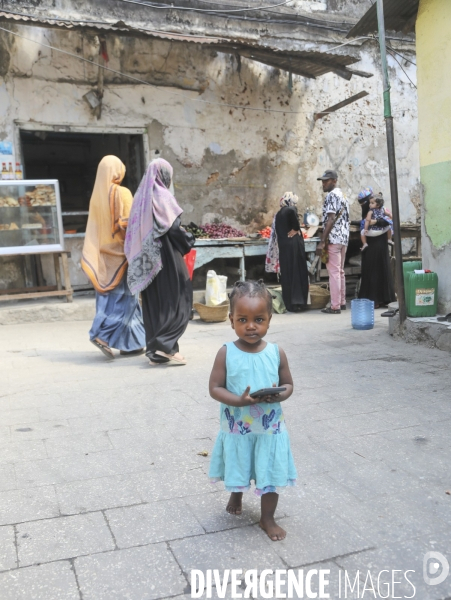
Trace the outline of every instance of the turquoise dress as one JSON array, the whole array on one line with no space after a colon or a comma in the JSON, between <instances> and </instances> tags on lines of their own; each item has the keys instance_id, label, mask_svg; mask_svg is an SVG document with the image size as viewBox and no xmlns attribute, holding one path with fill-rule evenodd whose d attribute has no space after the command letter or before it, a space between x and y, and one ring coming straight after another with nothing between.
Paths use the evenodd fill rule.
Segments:
<instances>
[{"instance_id":1,"label":"turquoise dress","mask_svg":"<svg viewBox=\"0 0 451 600\"><path fill-rule=\"evenodd\" d=\"M294 485L297 475L290 447L289 437L280 403L259 403L244 407L233 407L220 403L220 429L212 454L209 475L211 482L224 481L226 491L239 492L249 489L251 480L255 481L257 495L276 491L276 487L284 487ZM279 384L279 372L280 358L278 346L269 342L260 353L248 353L238 349L234 343L226 343L226 389L239 396L250 386L250 393Z\"/></svg>"}]
</instances>

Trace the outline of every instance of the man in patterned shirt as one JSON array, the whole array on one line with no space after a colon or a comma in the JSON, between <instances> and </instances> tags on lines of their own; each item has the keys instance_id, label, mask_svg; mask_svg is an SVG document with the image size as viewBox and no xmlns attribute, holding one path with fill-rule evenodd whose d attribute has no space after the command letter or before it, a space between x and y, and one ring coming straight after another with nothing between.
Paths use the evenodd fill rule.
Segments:
<instances>
[{"instance_id":1,"label":"man in patterned shirt","mask_svg":"<svg viewBox=\"0 0 451 600\"><path fill-rule=\"evenodd\" d=\"M328 260L326 264L329 275L331 302L330 308L326 308L321 311L327 314L339 314L346 309L346 292L344 266L347 247L349 242L350 224L348 200L340 189L336 186L338 177L336 171L326 170L322 176L316 179L322 181L323 191L327 193L324 202L322 211L323 229L321 240L317 247L316 253L320 256L325 248L328 254Z\"/></svg>"}]
</instances>

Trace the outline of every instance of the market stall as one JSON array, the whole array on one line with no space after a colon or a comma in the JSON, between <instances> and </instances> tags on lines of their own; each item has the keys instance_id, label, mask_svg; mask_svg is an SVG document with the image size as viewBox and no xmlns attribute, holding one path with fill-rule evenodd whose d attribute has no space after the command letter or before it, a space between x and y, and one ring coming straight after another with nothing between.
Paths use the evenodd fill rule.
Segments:
<instances>
[{"instance_id":1,"label":"market stall","mask_svg":"<svg viewBox=\"0 0 451 600\"><path fill-rule=\"evenodd\" d=\"M235 258L239 259L239 274L241 280L245 280L246 275L245 262L246 257L255 256L266 256L268 244L268 240L253 240L248 238L239 241L226 239L222 240L212 240L202 239L196 240L195 248L197 252L195 267L196 269L217 258ZM308 269L316 281L319 274L315 258L316 247L320 240L319 238L305 239L305 248L308 259Z\"/></svg>"},{"instance_id":2,"label":"market stall","mask_svg":"<svg viewBox=\"0 0 451 600\"><path fill-rule=\"evenodd\" d=\"M0 301L47 296L65 296L68 302L72 301L72 290L68 273L67 254L64 247L63 230L58 180L32 180L0 181L0 256L18 256L33 257L35 270L42 273L40 255L52 255L56 282L55 286L38 285L31 286L25 285L20 288L1 290ZM63 289L59 262L60 258L65 281L65 289Z\"/></svg>"},{"instance_id":3,"label":"market stall","mask_svg":"<svg viewBox=\"0 0 451 600\"><path fill-rule=\"evenodd\" d=\"M246 257L257 256L266 256L269 240L260 234L250 234L254 237L250 237L243 235L238 237L218 238L197 237L195 247L197 253L196 257L195 268L196 269L218 258L239 260L239 275L241 280L245 280L246 276ZM308 262L308 267L314 281L319 280L319 265L315 255L317 245L321 239L317 237L313 237L304 239L305 248ZM236 229L231 232L236 234ZM222 231L228 232L227 228Z\"/></svg>"}]
</instances>

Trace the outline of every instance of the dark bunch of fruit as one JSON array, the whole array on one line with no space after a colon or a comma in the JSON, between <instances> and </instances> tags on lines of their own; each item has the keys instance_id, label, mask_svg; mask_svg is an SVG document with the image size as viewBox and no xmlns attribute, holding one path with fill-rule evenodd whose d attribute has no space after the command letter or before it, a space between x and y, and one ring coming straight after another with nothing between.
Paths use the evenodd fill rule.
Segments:
<instances>
[{"instance_id":1,"label":"dark bunch of fruit","mask_svg":"<svg viewBox=\"0 0 451 600\"><path fill-rule=\"evenodd\" d=\"M220 224L210 223L202 226L202 228L208 235L212 239L218 239L236 237L245 237L246 234L239 230L229 225L225 224Z\"/></svg>"},{"instance_id":2,"label":"dark bunch of fruit","mask_svg":"<svg viewBox=\"0 0 451 600\"><path fill-rule=\"evenodd\" d=\"M183 226L186 231L192 234L195 238L200 239L204 239L209 237L209 235L205 232L203 228L199 226L192 222L188 224L190 225Z\"/></svg>"}]
</instances>

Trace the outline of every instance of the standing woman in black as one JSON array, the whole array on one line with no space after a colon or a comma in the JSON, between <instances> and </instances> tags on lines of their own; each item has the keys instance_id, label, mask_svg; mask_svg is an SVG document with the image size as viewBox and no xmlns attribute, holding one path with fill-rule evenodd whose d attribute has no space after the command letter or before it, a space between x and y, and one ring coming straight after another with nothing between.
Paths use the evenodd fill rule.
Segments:
<instances>
[{"instance_id":1,"label":"standing woman in black","mask_svg":"<svg viewBox=\"0 0 451 600\"><path fill-rule=\"evenodd\" d=\"M291 192L286 192L280 201L280 209L274 219L268 250L266 262L266 270L279 273L282 287L282 296L287 310L291 312L299 312L307 307L309 284L308 271L303 237L300 231L300 224L296 206L299 198Z\"/></svg>"},{"instance_id":2,"label":"standing woman in black","mask_svg":"<svg viewBox=\"0 0 451 600\"><path fill-rule=\"evenodd\" d=\"M388 247L388 240L387 233L381 230L380 235L367 238L368 247L362 253L361 276L359 292L357 297L368 299L374 301L375 308L385 307L396 299L390 265L390 259ZM372 188L366 188L358 194L358 201L362 210L362 220L366 218L369 210L369 200L374 197ZM389 223L383 219L379 219L376 225L381 228L385 228Z\"/></svg>"},{"instance_id":3,"label":"standing woman in black","mask_svg":"<svg viewBox=\"0 0 451 600\"><path fill-rule=\"evenodd\" d=\"M192 286L183 256L189 252L194 243L194 238L182 228L180 216L183 212L170 190L173 171L171 165L161 158L151 162L136 193L130 216L125 245L125 252L129 262L128 277L128 284L133 293L141 292L144 326L146 334L146 355L150 360L151 365L171 362L187 364L179 349L179 340L185 331L191 315L193 296Z\"/></svg>"}]
</instances>

